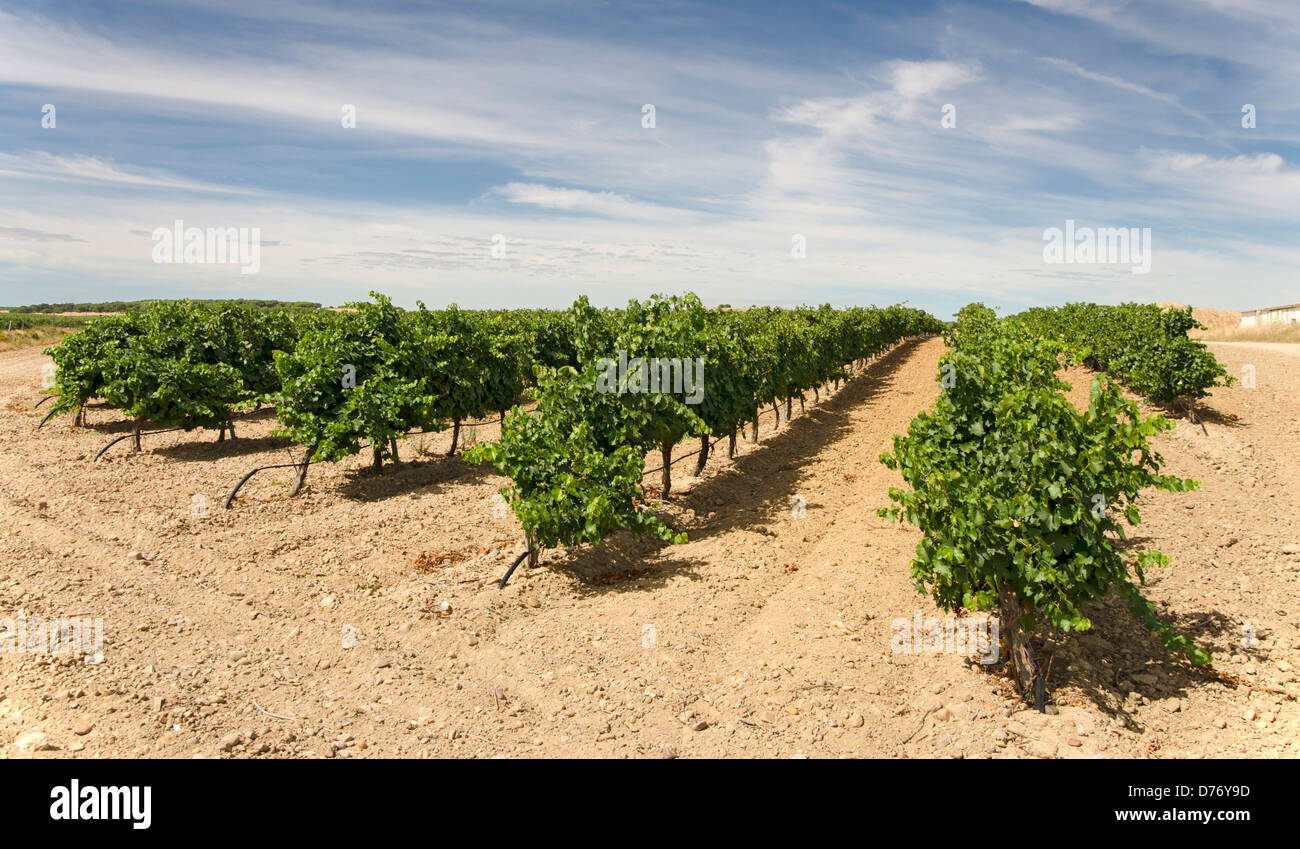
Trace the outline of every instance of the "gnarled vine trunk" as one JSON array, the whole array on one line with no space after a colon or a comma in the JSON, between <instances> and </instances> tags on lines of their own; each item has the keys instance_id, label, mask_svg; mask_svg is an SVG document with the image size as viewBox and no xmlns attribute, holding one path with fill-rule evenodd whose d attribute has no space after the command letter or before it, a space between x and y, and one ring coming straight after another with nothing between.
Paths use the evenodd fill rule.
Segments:
<instances>
[{"instance_id":1,"label":"gnarled vine trunk","mask_svg":"<svg viewBox=\"0 0 1300 849\"><path fill-rule=\"evenodd\" d=\"M307 446L306 452L301 463L298 468L294 482L287 496L293 498L298 495L304 485L310 464L310 460L315 450L315 445Z\"/></svg>"},{"instance_id":2,"label":"gnarled vine trunk","mask_svg":"<svg viewBox=\"0 0 1300 849\"><path fill-rule=\"evenodd\" d=\"M459 418L455 418L453 421L453 430L451 446L446 456L450 457L455 454L457 446L461 423Z\"/></svg>"},{"instance_id":3,"label":"gnarled vine trunk","mask_svg":"<svg viewBox=\"0 0 1300 849\"><path fill-rule=\"evenodd\" d=\"M710 440L709 435L705 434L701 436L701 448L699 454L695 471L696 478L701 475L706 465L709 456L710 446Z\"/></svg>"},{"instance_id":4,"label":"gnarled vine trunk","mask_svg":"<svg viewBox=\"0 0 1300 849\"><path fill-rule=\"evenodd\" d=\"M1034 692L1036 708L1043 710L1043 682L1029 643L1029 639L1022 626L1022 618L1025 612L1024 604L1016 592L1005 584L1000 589L999 595L1002 633L1018 691L1022 694Z\"/></svg>"},{"instance_id":5,"label":"gnarled vine trunk","mask_svg":"<svg viewBox=\"0 0 1300 849\"><path fill-rule=\"evenodd\" d=\"M661 447L662 456L661 483L662 492L661 497L666 500L669 496L671 487L671 463L672 443L666 440Z\"/></svg>"}]
</instances>

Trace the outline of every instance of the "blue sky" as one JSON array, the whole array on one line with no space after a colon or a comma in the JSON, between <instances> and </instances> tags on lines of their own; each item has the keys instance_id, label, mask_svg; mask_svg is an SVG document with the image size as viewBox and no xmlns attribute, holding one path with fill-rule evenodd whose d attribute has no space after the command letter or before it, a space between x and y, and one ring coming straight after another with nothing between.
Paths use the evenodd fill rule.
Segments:
<instances>
[{"instance_id":1,"label":"blue sky","mask_svg":"<svg viewBox=\"0 0 1300 849\"><path fill-rule=\"evenodd\" d=\"M374 3L364 12L341 2L6 3L0 10L0 304L170 297L269 297L342 303L378 289L404 305L565 306L581 293L609 306L654 292L696 291L709 303L913 303L945 315L974 299L1012 309L1071 301L1173 300L1233 310L1300 301L1300 5L1288 0L1037 0L1026 2L790 3ZM155 264L151 232L179 220L196 227L258 227L263 243L259 272L245 275L234 265ZM1056 265L1043 261L1044 231L1072 219L1081 227L1151 228L1151 272L1135 275L1126 264ZM356 128L342 127L342 105L356 106ZM55 105L56 127L42 127L43 105ZM1242 127L1243 104L1255 106L1256 127ZM644 104L655 107L655 127L643 127ZM956 126L942 126L944 106L952 106ZM497 234L504 237L504 257L491 255ZM807 255L791 256L796 233Z\"/></svg>"}]
</instances>

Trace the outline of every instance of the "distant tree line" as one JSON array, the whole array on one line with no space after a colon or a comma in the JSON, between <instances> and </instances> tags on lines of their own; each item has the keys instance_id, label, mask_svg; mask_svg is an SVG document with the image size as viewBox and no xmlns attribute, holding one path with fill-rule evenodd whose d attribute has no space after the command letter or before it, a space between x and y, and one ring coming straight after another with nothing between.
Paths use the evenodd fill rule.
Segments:
<instances>
[{"instance_id":1,"label":"distant tree line","mask_svg":"<svg viewBox=\"0 0 1300 849\"><path fill-rule=\"evenodd\" d=\"M44 303L5 308L11 313L60 313L67 312L88 313L111 312L141 312L158 300L139 300L137 301L117 301L86 303ZM314 310L322 308L322 304L315 302L290 302L262 299L208 299L190 301L197 304L217 308L227 305L258 308L279 308L291 310Z\"/></svg>"}]
</instances>

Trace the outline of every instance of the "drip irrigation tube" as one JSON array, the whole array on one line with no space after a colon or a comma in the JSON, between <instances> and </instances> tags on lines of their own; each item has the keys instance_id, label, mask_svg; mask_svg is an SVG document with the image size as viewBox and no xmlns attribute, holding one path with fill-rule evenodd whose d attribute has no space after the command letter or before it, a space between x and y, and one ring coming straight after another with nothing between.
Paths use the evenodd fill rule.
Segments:
<instances>
[{"instance_id":1,"label":"drip irrigation tube","mask_svg":"<svg viewBox=\"0 0 1300 849\"><path fill-rule=\"evenodd\" d=\"M264 470L280 468L296 468L303 469L307 466L327 461L321 460L310 460L304 459L304 461L284 464L275 464L253 468L243 476L226 497L223 503L223 509L230 509L233 499L244 484L256 474ZM296 496L302 483L301 478L294 490L290 493L291 497ZM425 431L412 431L403 435L407 436L427 432ZM357 453L359 454L367 448L372 448L374 445L363 445ZM315 450L314 446L309 449L308 458Z\"/></svg>"},{"instance_id":2,"label":"drip irrigation tube","mask_svg":"<svg viewBox=\"0 0 1300 849\"><path fill-rule=\"evenodd\" d=\"M320 461L307 461L306 463L302 462L279 464L257 467L251 470L244 475L226 497L223 503L223 509L230 509L231 503L233 499L239 490L249 479L259 472L267 469L284 468L300 468L305 465L309 465Z\"/></svg>"},{"instance_id":3,"label":"drip irrigation tube","mask_svg":"<svg viewBox=\"0 0 1300 849\"><path fill-rule=\"evenodd\" d=\"M1208 431L1203 421L1196 413L1192 405L1190 403L1185 405L1185 408L1190 417L1193 422L1201 427L1204 433L1208 438Z\"/></svg>"},{"instance_id":4,"label":"drip irrigation tube","mask_svg":"<svg viewBox=\"0 0 1300 849\"><path fill-rule=\"evenodd\" d=\"M504 589L506 584L517 568L530 553L527 549L516 558L500 580L498 584L498 590Z\"/></svg>"},{"instance_id":5,"label":"drip irrigation tube","mask_svg":"<svg viewBox=\"0 0 1300 849\"><path fill-rule=\"evenodd\" d=\"M683 460L687 459L700 453L701 449L696 450L680 456L672 460L669 465L674 465ZM642 475L648 475L658 471L662 471L663 465L646 471ZM725 437L720 436L710 442L710 450Z\"/></svg>"},{"instance_id":6,"label":"drip irrigation tube","mask_svg":"<svg viewBox=\"0 0 1300 849\"><path fill-rule=\"evenodd\" d=\"M93 460L98 460L109 448L126 438L135 434L132 432L113 440L101 449ZM182 427L168 428L141 432L140 436L159 434L186 429ZM231 425L235 421L253 416L261 412L260 408L239 414L231 417ZM230 431L232 440L236 439L232 428L222 427L220 431L220 437L218 441L224 441L226 429Z\"/></svg>"},{"instance_id":7,"label":"drip irrigation tube","mask_svg":"<svg viewBox=\"0 0 1300 849\"><path fill-rule=\"evenodd\" d=\"M57 408L49 412L36 427L36 430L38 430L56 414Z\"/></svg>"},{"instance_id":8,"label":"drip irrigation tube","mask_svg":"<svg viewBox=\"0 0 1300 849\"><path fill-rule=\"evenodd\" d=\"M97 461L109 448L123 440L137 436L151 435L175 431L184 429L179 427L147 431L142 431L138 433L134 431L129 432L114 439L104 446L95 456L91 462Z\"/></svg>"}]
</instances>

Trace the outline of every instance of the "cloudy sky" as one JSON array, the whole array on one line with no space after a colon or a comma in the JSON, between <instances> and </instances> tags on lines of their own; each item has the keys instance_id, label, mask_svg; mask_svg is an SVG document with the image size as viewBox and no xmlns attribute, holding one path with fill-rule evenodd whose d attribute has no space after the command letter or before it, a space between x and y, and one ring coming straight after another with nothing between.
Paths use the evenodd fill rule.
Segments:
<instances>
[{"instance_id":1,"label":"cloudy sky","mask_svg":"<svg viewBox=\"0 0 1300 849\"><path fill-rule=\"evenodd\" d=\"M362 13L351 2L8 3L0 5L0 304L170 297L267 297L341 303L381 290L403 305L563 306L583 292L604 306L657 292L695 291L709 304L911 303L945 315L973 299L1015 310L1033 304L1174 300L1235 310L1300 301L1300 5L1292 0L1034 0L1023 2L788 3L559 2L377 3ZM155 264L153 232L180 220L190 227L259 227L262 246L259 272L243 275L235 264ZM1151 272L1134 275L1130 264L1054 264L1044 261L1044 232L1071 219L1077 228L1151 228ZM343 127L345 104L355 108L355 127ZM1254 106L1254 127L1243 126L1245 104Z\"/></svg>"}]
</instances>

